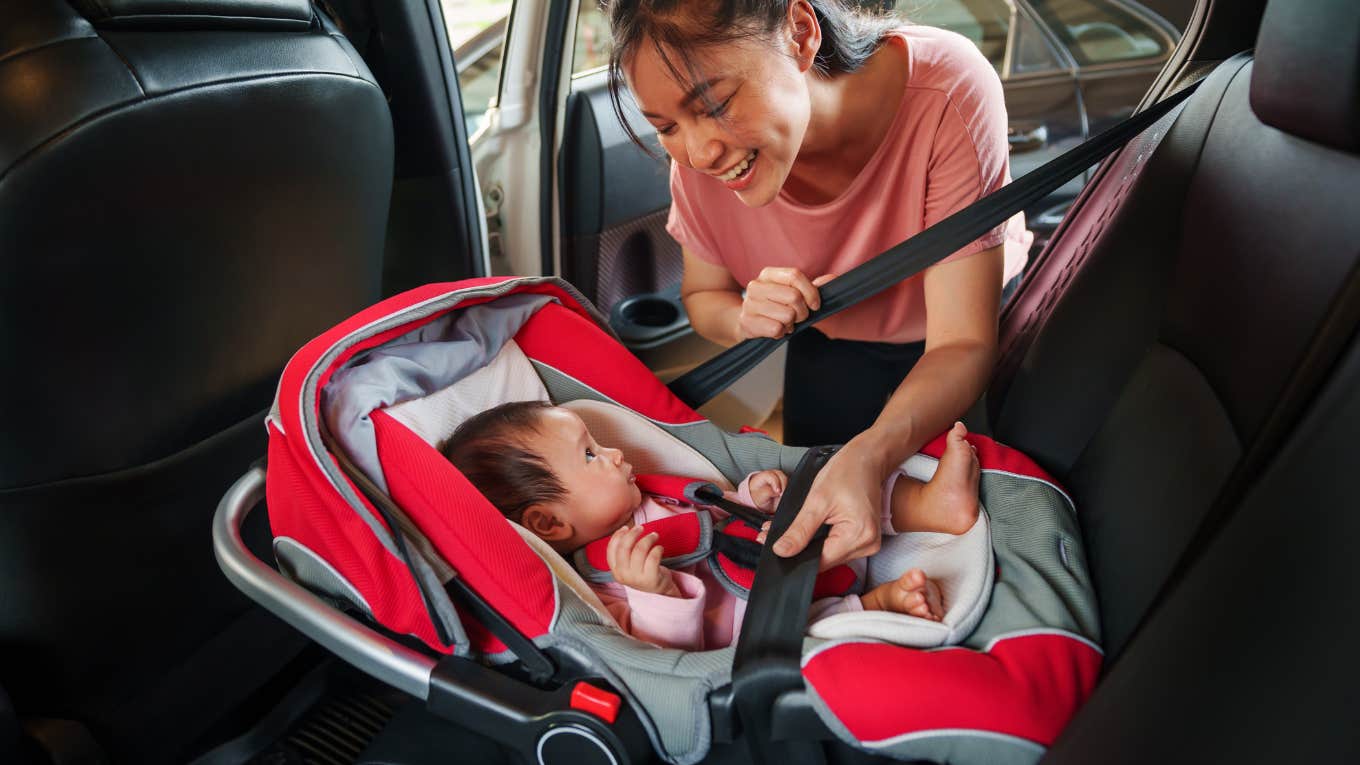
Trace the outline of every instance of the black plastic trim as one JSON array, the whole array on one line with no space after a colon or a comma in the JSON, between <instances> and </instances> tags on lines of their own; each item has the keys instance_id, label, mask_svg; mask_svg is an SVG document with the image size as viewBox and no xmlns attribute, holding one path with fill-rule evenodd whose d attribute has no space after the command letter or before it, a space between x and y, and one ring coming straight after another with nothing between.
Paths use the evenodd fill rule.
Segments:
<instances>
[{"instance_id":1,"label":"black plastic trim","mask_svg":"<svg viewBox=\"0 0 1360 765\"><path fill-rule=\"evenodd\" d=\"M621 705L617 719L611 724L593 715L570 707L570 696L577 683L571 682L549 691L522 682L469 659L450 656L439 662L431 674L427 708L436 715L496 740L515 750L529 762L539 762L538 743L554 729L565 727L584 729L598 739L620 765L651 760L651 744L639 720L627 704ZM599 688L615 692L607 682L596 677L585 681Z\"/></svg>"}]
</instances>

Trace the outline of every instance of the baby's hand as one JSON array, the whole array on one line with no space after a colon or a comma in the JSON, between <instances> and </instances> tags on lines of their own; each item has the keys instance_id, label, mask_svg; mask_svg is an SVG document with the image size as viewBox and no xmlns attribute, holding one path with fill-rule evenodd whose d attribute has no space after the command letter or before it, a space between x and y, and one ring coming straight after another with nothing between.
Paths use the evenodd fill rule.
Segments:
<instances>
[{"instance_id":1,"label":"baby's hand","mask_svg":"<svg viewBox=\"0 0 1360 765\"><path fill-rule=\"evenodd\" d=\"M765 544L772 521L766 521L761 527L757 535L755 540L758 544L763 545Z\"/></svg>"},{"instance_id":2,"label":"baby's hand","mask_svg":"<svg viewBox=\"0 0 1360 765\"><path fill-rule=\"evenodd\" d=\"M748 481L748 489L756 508L768 513L773 513L781 496L787 486L787 477L785 473L779 470L766 470L752 474Z\"/></svg>"},{"instance_id":3,"label":"baby's hand","mask_svg":"<svg viewBox=\"0 0 1360 765\"><path fill-rule=\"evenodd\" d=\"M653 533L644 535L642 525L617 529L610 538L607 548L607 560L614 579L619 583L637 590L674 597L681 595L670 570L660 565L664 552L663 547L656 543L660 535Z\"/></svg>"}]
</instances>

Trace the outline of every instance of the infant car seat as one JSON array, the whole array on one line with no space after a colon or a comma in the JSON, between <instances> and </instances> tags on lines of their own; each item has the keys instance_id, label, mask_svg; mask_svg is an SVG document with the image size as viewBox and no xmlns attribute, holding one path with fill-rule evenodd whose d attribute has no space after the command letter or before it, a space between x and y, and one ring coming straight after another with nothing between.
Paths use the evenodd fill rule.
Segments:
<instances>
[{"instance_id":1,"label":"infant car seat","mask_svg":"<svg viewBox=\"0 0 1360 765\"><path fill-rule=\"evenodd\" d=\"M729 487L752 470L777 467L793 472L773 524L771 540L787 528L828 449L786 448L760 434L727 434L681 403L613 337L606 322L569 284L550 278L486 278L419 288L379 303L318 337L299 351L286 367L270 417L267 482L257 467L224 497L214 532L218 562L236 585L346 660L427 702L431 711L503 741L534 762L632 762L657 756L679 765L701 761L717 748L745 744L759 760L793 759L839 746L904 759L991 763L1036 761L1094 686L1101 661L1094 598L1071 503L1061 489L1025 456L983 437L971 436L983 468L980 497L989 515L995 566L990 604L960 645L923 651L860 637L821 639L802 636L818 549L789 560L762 553L742 634L736 647L695 653L657 647L623 635L573 568L539 540L503 518L434 447L455 421L500 401L546 397L580 412L599 441L623 447L639 472L683 474ZM281 576L245 552L236 531L264 483ZM908 463L907 471L926 479L944 445L941 436ZM651 452L658 432L672 436L680 451Z\"/></svg>"}]
</instances>

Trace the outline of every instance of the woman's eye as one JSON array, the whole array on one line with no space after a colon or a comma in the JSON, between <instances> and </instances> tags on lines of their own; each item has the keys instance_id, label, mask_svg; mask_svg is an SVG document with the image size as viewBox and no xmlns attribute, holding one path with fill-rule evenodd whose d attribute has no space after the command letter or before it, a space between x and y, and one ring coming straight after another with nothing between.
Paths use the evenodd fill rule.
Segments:
<instances>
[{"instance_id":1,"label":"woman's eye","mask_svg":"<svg viewBox=\"0 0 1360 765\"><path fill-rule=\"evenodd\" d=\"M727 112L731 103L735 96L735 92L708 112L708 116L715 118L720 117Z\"/></svg>"},{"instance_id":2,"label":"woman's eye","mask_svg":"<svg viewBox=\"0 0 1360 765\"><path fill-rule=\"evenodd\" d=\"M676 125L672 123L665 126L656 128L657 133L664 136L668 136L674 133L676 129Z\"/></svg>"},{"instance_id":3,"label":"woman's eye","mask_svg":"<svg viewBox=\"0 0 1360 765\"><path fill-rule=\"evenodd\" d=\"M591 462L596 456L593 450L588 447L585 451L586 462Z\"/></svg>"}]
</instances>

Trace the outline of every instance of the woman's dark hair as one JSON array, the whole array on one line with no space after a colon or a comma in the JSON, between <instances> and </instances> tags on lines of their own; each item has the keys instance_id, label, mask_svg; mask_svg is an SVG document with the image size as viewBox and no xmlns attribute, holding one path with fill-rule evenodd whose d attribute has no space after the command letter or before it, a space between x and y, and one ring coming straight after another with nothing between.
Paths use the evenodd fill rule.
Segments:
<instances>
[{"instance_id":1,"label":"woman's dark hair","mask_svg":"<svg viewBox=\"0 0 1360 765\"><path fill-rule=\"evenodd\" d=\"M509 519L519 522L525 509L536 504L559 501L565 498L565 489L542 457L524 446L528 434L537 432L541 416L551 405L541 401L523 401L503 404L475 415L460 425L441 450L446 457L473 485L489 501Z\"/></svg>"},{"instance_id":2,"label":"woman's dark hair","mask_svg":"<svg viewBox=\"0 0 1360 765\"><path fill-rule=\"evenodd\" d=\"M608 15L612 39L609 67L609 91L615 114L633 142L650 153L628 121L622 104L623 66L644 42L653 46L676 83L690 84L704 81L692 55L699 48L747 39L767 37L785 22L790 0L601 0L601 5ZM826 77L857 71L877 49L884 36L903 22L882 10L886 4L877 2L853 5L841 0L809 0L821 30L822 42L813 66ZM702 96L708 108L715 107L706 91Z\"/></svg>"}]
</instances>

